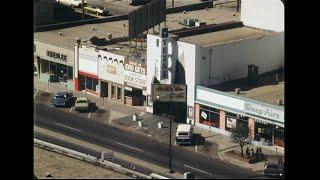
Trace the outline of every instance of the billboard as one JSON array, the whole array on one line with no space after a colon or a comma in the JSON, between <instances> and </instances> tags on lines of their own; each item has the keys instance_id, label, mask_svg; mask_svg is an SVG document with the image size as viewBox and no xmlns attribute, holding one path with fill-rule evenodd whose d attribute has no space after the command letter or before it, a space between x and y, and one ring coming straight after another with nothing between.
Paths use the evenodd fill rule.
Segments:
<instances>
[{"instance_id":1,"label":"billboard","mask_svg":"<svg viewBox=\"0 0 320 180\"><path fill-rule=\"evenodd\" d=\"M130 60L127 58L125 59L124 70L124 85L127 86L134 87L134 88L146 90L146 85L147 79L146 70L147 68L145 63L135 62L137 61Z\"/></svg>"},{"instance_id":2,"label":"billboard","mask_svg":"<svg viewBox=\"0 0 320 180\"><path fill-rule=\"evenodd\" d=\"M186 94L187 96L186 89L187 85L175 84L153 84L152 93L152 100L155 101L166 102L170 102L170 93L171 95L171 102L186 102Z\"/></svg>"},{"instance_id":3,"label":"billboard","mask_svg":"<svg viewBox=\"0 0 320 180\"><path fill-rule=\"evenodd\" d=\"M153 0L153 1L137 9L130 12L129 15L129 38L133 38L137 37L145 31L156 25L161 23L161 22L165 21L166 15L166 0Z\"/></svg>"}]
</instances>

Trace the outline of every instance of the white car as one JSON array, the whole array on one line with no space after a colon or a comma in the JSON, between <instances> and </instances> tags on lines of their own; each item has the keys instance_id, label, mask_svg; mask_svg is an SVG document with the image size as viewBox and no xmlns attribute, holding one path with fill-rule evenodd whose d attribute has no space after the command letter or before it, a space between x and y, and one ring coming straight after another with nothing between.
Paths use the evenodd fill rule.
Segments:
<instances>
[{"instance_id":1,"label":"white car","mask_svg":"<svg viewBox=\"0 0 320 180\"><path fill-rule=\"evenodd\" d=\"M82 0L57 0L58 3L61 4L68 6L75 7L82 7ZM88 2L84 1L84 5L88 4L86 3Z\"/></svg>"}]
</instances>

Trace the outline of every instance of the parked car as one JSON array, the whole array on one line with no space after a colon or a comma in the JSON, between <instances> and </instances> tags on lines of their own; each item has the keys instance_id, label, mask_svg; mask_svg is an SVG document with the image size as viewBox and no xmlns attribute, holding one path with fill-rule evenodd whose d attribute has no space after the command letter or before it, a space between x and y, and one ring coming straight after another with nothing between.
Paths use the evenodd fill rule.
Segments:
<instances>
[{"instance_id":1,"label":"parked car","mask_svg":"<svg viewBox=\"0 0 320 180\"><path fill-rule=\"evenodd\" d=\"M71 107L72 105L73 94L69 92L59 92L53 97L52 104L53 106L58 107Z\"/></svg>"},{"instance_id":2,"label":"parked car","mask_svg":"<svg viewBox=\"0 0 320 180\"><path fill-rule=\"evenodd\" d=\"M82 0L57 0L58 3L64 5L74 7L82 7ZM88 2L84 1L84 5L87 5L87 3Z\"/></svg>"},{"instance_id":3,"label":"parked car","mask_svg":"<svg viewBox=\"0 0 320 180\"><path fill-rule=\"evenodd\" d=\"M280 165L276 163L266 163L264 170L264 174L265 176L269 176L282 177L284 174L284 169L283 165Z\"/></svg>"},{"instance_id":4,"label":"parked car","mask_svg":"<svg viewBox=\"0 0 320 180\"><path fill-rule=\"evenodd\" d=\"M84 8L85 12L94 14L99 15L107 15L109 11L104 7L98 6L87 6L85 7Z\"/></svg>"},{"instance_id":5,"label":"parked car","mask_svg":"<svg viewBox=\"0 0 320 180\"><path fill-rule=\"evenodd\" d=\"M90 106L89 108L90 103L87 97L78 97L75 103L75 110L78 111L89 111L90 109L89 110Z\"/></svg>"}]
</instances>

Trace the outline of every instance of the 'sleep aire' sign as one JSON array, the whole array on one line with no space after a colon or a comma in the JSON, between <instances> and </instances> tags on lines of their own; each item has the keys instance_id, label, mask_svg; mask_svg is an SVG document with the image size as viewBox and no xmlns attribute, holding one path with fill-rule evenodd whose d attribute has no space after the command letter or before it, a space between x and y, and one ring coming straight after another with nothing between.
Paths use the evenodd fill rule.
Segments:
<instances>
[{"instance_id":1,"label":"'sleep aire' sign","mask_svg":"<svg viewBox=\"0 0 320 180\"><path fill-rule=\"evenodd\" d=\"M284 113L281 111L277 109L261 105L257 104L250 103L248 102L244 102L244 111L250 114L256 115L262 117L269 118L267 119L272 119L280 121L284 121Z\"/></svg>"}]
</instances>

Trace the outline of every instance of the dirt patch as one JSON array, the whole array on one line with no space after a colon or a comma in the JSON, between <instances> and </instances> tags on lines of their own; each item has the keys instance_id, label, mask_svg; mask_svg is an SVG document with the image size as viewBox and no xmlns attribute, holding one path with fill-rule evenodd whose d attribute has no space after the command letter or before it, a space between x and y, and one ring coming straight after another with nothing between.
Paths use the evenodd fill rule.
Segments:
<instances>
[{"instance_id":1,"label":"dirt patch","mask_svg":"<svg viewBox=\"0 0 320 180\"><path fill-rule=\"evenodd\" d=\"M133 178L101 167L100 167L75 159L59 154L49 151L36 147L34 147L34 171L35 175L39 178L46 178L46 173L51 173L53 179L60 178L113 178L122 179Z\"/></svg>"}]
</instances>

